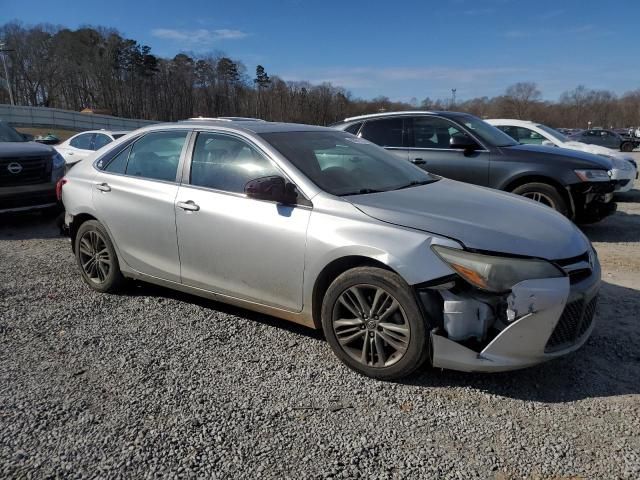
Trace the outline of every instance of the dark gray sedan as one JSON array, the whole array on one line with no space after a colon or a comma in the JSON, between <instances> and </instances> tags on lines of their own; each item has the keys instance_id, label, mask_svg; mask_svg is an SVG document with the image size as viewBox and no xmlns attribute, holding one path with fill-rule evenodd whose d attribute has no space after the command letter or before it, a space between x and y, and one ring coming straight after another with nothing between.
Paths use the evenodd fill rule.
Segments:
<instances>
[{"instance_id":1,"label":"dark gray sedan","mask_svg":"<svg viewBox=\"0 0 640 480\"><path fill-rule=\"evenodd\" d=\"M430 172L449 178L518 194L543 203L579 223L597 222L615 211L616 205L612 201L615 184L610 179L611 163L609 159L588 153L534 145L522 145L495 127L469 114L453 112L419 112L375 114L349 118L332 126L337 129L347 131L382 146L403 160L407 160Z\"/></svg>"}]
</instances>

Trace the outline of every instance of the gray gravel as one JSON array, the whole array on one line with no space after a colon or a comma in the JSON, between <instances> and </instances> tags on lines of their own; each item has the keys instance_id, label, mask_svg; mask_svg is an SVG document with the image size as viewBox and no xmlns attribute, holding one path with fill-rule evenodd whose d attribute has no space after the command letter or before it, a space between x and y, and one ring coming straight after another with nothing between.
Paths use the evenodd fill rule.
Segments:
<instances>
[{"instance_id":1,"label":"gray gravel","mask_svg":"<svg viewBox=\"0 0 640 480\"><path fill-rule=\"evenodd\" d=\"M591 478L640 478L640 271L607 264L606 249L615 244L607 235L621 219L628 223L625 254L640 257L639 198L633 197L620 207L625 212L587 231L597 237L607 277L621 272L627 286L610 279L603 289L596 332L583 349L568 358L519 372L485 375L426 370L402 383L385 383L361 377L342 366L318 333L279 320L144 284L135 284L122 296L96 294L82 283L66 240L57 237L52 221L37 215L0 219L0 477L90 477L337 478L556 478L564 476Z\"/></svg>"}]
</instances>

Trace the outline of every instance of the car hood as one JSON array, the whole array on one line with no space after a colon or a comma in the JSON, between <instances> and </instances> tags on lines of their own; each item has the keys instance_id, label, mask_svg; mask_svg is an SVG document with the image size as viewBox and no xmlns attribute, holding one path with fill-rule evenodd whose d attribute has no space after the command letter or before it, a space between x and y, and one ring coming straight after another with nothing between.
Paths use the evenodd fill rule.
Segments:
<instances>
[{"instance_id":1,"label":"car hood","mask_svg":"<svg viewBox=\"0 0 640 480\"><path fill-rule=\"evenodd\" d=\"M603 146L588 144L574 141L571 141L561 144L562 147L586 152L599 155L606 155L612 158L613 167L624 169L625 164L619 162L627 162L635 160L629 155Z\"/></svg>"},{"instance_id":2,"label":"car hood","mask_svg":"<svg viewBox=\"0 0 640 480\"><path fill-rule=\"evenodd\" d=\"M34 142L0 142L0 157L22 157L33 156L52 155L54 152L53 148L47 145Z\"/></svg>"},{"instance_id":3,"label":"car hood","mask_svg":"<svg viewBox=\"0 0 640 480\"><path fill-rule=\"evenodd\" d=\"M613 167L609 159L588 152L571 149L564 149L550 146L532 145L519 144L507 147L503 147L514 153L533 157L535 156L547 158L556 158L559 160L568 160L585 168L599 168L609 170Z\"/></svg>"},{"instance_id":4,"label":"car hood","mask_svg":"<svg viewBox=\"0 0 640 480\"><path fill-rule=\"evenodd\" d=\"M543 258L553 260L573 257L584 253L589 248L589 242L576 226L565 217L548 207L516 195L446 179L441 180L427 185L380 193L343 197L365 214L384 222L444 236L457 240L470 249Z\"/></svg>"}]
</instances>

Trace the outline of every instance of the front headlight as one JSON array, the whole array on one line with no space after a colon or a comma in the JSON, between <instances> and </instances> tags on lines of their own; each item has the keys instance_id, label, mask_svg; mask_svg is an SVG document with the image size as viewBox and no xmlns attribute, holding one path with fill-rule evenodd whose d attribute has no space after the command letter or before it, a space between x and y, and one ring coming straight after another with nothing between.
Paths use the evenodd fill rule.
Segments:
<instances>
[{"instance_id":1,"label":"front headlight","mask_svg":"<svg viewBox=\"0 0 640 480\"><path fill-rule=\"evenodd\" d=\"M564 272L549 262L536 259L525 259L502 257L478 254L442 246L435 245L431 247L438 256L466 281L483 290L500 293L509 291L513 286L522 281L527 280L545 278L555 278L565 276Z\"/></svg>"},{"instance_id":2,"label":"front headlight","mask_svg":"<svg viewBox=\"0 0 640 480\"><path fill-rule=\"evenodd\" d=\"M65 163L65 161L61 154L59 152L55 152L52 158L53 160L53 169L55 170L64 167Z\"/></svg>"},{"instance_id":3,"label":"front headlight","mask_svg":"<svg viewBox=\"0 0 640 480\"><path fill-rule=\"evenodd\" d=\"M590 170L576 170L574 171L580 180L586 182L591 182L610 181L610 175L608 171L604 170L588 169Z\"/></svg>"}]
</instances>

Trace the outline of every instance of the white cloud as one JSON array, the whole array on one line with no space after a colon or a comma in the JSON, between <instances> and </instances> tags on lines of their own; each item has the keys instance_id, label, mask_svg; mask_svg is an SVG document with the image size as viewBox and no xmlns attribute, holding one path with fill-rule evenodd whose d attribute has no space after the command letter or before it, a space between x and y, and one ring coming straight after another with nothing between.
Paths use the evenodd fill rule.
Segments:
<instances>
[{"instance_id":1,"label":"white cloud","mask_svg":"<svg viewBox=\"0 0 640 480\"><path fill-rule=\"evenodd\" d=\"M170 40L178 43L182 46L195 47L204 47L222 40L236 40L246 38L249 34L240 30L230 29L217 29L213 30L207 29L194 29L192 30L180 29L156 28L151 31L152 36L163 39Z\"/></svg>"},{"instance_id":2,"label":"white cloud","mask_svg":"<svg viewBox=\"0 0 640 480\"><path fill-rule=\"evenodd\" d=\"M291 81L302 81L306 80L316 83L329 82L337 86L348 88L369 88L391 83L423 81L438 82L454 82L458 84L471 84L478 81L486 80L508 75L512 75L525 73L527 69L512 67L476 68L437 67L408 67L391 68L356 67L342 68L335 67L324 69L305 69L293 72L285 72L280 75L283 79Z\"/></svg>"}]
</instances>

